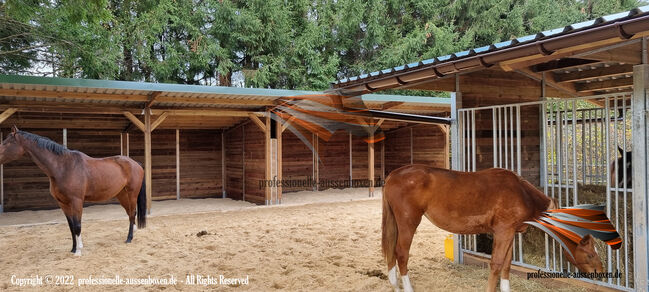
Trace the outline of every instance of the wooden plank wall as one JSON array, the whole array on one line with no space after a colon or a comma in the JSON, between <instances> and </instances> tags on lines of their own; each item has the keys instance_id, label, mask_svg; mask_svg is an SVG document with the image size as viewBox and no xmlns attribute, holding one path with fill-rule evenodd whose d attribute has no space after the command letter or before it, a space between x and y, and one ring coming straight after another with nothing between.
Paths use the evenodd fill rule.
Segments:
<instances>
[{"instance_id":1,"label":"wooden plank wall","mask_svg":"<svg viewBox=\"0 0 649 292\"><path fill-rule=\"evenodd\" d=\"M221 131L211 130L180 130L180 190L181 198L214 197L222 197L222 179Z\"/></svg>"},{"instance_id":2,"label":"wooden plank wall","mask_svg":"<svg viewBox=\"0 0 649 292\"><path fill-rule=\"evenodd\" d=\"M283 155L282 160L282 164L283 179L288 180L305 181L312 177L313 172L312 151L294 134L291 131L287 130L282 133L282 151ZM291 186L293 187L282 186L282 192L290 192L306 190L312 190L312 186ZM327 153L327 150L321 150L321 153ZM327 170L331 170L331 167L326 167Z\"/></svg>"},{"instance_id":3,"label":"wooden plank wall","mask_svg":"<svg viewBox=\"0 0 649 292\"><path fill-rule=\"evenodd\" d=\"M225 133L226 170L226 189L227 197L232 199L241 200L243 197L243 183L244 177L243 158L244 160L243 151L243 132L245 127L256 126L249 124L248 124L231 129Z\"/></svg>"},{"instance_id":4,"label":"wooden plank wall","mask_svg":"<svg viewBox=\"0 0 649 292\"><path fill-rule=\"evenodd\" d=\"M265 171L266 167L265 160L265 136L263 131L257 126L253 124L247 124L244 129L245 129L245 199L246 201L258 204L265 204L265 192L264 188L260 188L260 184L265 178Z\"/></svg>"},{"instance_id":5,"label":"wooden plank wall","mask_svg":"<svg viewBox=\"0 0 649 292\"><path fill-rule=\"evenodd\" d=\"M445 134L438 126L421 124L402 128L394 131L390 131L386 134L385 157L385 169L387 177L391 171L411 163L411 144L412 146L412 162L415 164L421 164L433 167L445 168L445 163L449 158L449 154L445 152ZM412 141L411 138L411 130L412 132Z\"/></svg>"},{"instance_id":6,"label":"wooden plank wall","mask_svg":"<svg viewBox=\"0 0 649 292\"><path fill-rule=\"evenodd\" d=\"M321 186L320 190L337 185L342 184L349 179L349 133L342 131L338 131L327 141L319 139L319 156L320 160L319 165L319 177ZM367 168L365 171L365 177L367 177ZM367 144L365 144L365 148L367 151ZM364 163L368 163L366 158Z\"/></svg>"},{"instance_id":7,"label":"wooden plank wall","mask_svg":"<svg viewBox=\"0 0 649 292\"><path fill-rule=\"evenodd\" d=\"M47 177L34 163L31 159L26 156L18 160L4 165L4 185L5 207L6 211L15 211L29 209L40 209L57 208L58 205L49 192L49 181ZM112 130L101 131L91 130L78 130L68 129L68 148L82 151L93 157L100 157L116 155L120 155L120 135L118 131ZM59 129L23 129L36 134L47 137L58 143L63 143L62 139L63 131ZM2 129L5 136L11 131L8 129Z\"/></svg>"},{"instance_id":8,"label":"wooden plank wall","mask_svg":"<svg viewBox=\"0 0 649 292\"><path fill-rule=\"evenodd\" d=\"M489 78L483 80L484 84L479 88L471 87L466 83L461 81L460 87L462 94L463 108L518 103L540 100L541 92L538 82L515 73L491 72ZM522 176L537 186L540 186L540 139L539 106L527 106L521 108L521 129L522 133L521 146ZM476 163L478 170L493 167L493 135L492 114L490 110L476 112L476 119L477 159Z\"/></svg>"},{"instance_id":9,"label":"wooden plank wall","mask_svg":"<svg viewBox=\"0 0 649 292\"><path fill-rule=\"evenodd\" d=\"M181 197L221 197L221 173L220 132L200 130L180 130ZM4 180L5 210L12 211L31 209L37 209L58 208L57 202L49 194L49 180L41 170L26 156L4 166ZM153 199L176 199L176 189L175 130L155 130L152 135L152 149ZM120 154L120 130L94 130L68 129L68 148L81 151L92 157L106 157ZM143 164L143 137L141 133L134 132L129 135L130 156L137 161ZM47 137L58 143L62 143L62 129L24 129L30 132ZM10 129L2 129L4 135L9 133Z\"/></svg>"}]
</instances>

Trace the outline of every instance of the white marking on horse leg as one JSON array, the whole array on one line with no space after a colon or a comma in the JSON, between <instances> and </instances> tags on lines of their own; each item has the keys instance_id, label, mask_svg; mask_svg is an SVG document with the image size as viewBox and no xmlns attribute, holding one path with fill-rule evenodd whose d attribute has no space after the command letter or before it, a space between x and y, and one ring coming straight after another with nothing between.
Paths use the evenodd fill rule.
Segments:
<instances>
[{"instance_id":1,"label":"white marking on horse leg","mask_svg":"<svg viewBox=\"0 0 649 292\"><path fill-rule=\"evenodd\" d=\"M134 222L133 226L133 230L134 232L137 231L137 226Z\"/></svg>"},{"instance_id":2,"label":"white marking on horse leg","mask_svg":"<svg viewBox=\"0 0 649 292\"><path fill-rule=\"evenodd\" d=\"M398 283L397 272L396 264L392 269L389 270L388 277L390 284L394 287L395 291L396 292L398 292L399 287Z\"/></svg>"},{"instance_id":3,"label":"white marking on horse leg","mask_svg":"<svg viewBox=\"0 0 649 292\"><path fill-rule=\"evenodd\" d=\"M82 240L80 235L78 236L76 236L77 241L77 245L78 249L84 248L83 247L83 245Z\"/></svg>"},{"instance_id":4,"label":"white marking on horse leg","mask_svg":"<svg viewBox=\"0 0 649 292\"><path fill-rule=\"evenodd\" d=\"M78 248L77 246L76 252L75 250L74 256L81 256L81 248Z\"/></svg>"},{"instance_id":5,"label":"white marking on horse leg","mask_svg":"<svg viewBox=\"0 0 649 292\"><path fill-rule=\"evenodd\" d=\"M510 284L508 279L502 279L501 277L500 282L500 291L503 292L510 292Z\"/></svg>"},{"instance_id":6,"label":"white marking on horse leg","mask_svg":"<svg viewBox=\"0 0 649 292\"><path fill-rule=\"evenodd\" d=\"M407 274L401 277L402 281L402 284L404 292L413 292L413 289L410 282L409 277Z\"/></svg>"}]
</instances>

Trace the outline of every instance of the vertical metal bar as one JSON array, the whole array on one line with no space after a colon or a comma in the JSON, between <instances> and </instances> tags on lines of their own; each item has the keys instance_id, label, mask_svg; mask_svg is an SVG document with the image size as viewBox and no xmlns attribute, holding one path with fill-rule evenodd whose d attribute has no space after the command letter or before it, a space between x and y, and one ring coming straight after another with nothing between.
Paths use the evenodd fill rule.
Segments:
<instances>
[{"instance_id":1,"label":"vertical metal bar","mask_svg":"<svg viewBox=\"0 0 649 292\"><path fill-rule=\"evenodd\" d=\"M516 155L517 167L517 171L519 175L522 175L521 156L521 148L522 150L521 141L521 110L520 106L516 106Z\"/></svg>"},{"instance_id":2,"label":"vertical metal bar","mask_svg":"<svg viewBox=\"0 0 649 292\"><path fill-rule=\"evenodd\" d=\"M626 155L623 156L625 160L623 164L625 165L624 170L624 184L623 203L624 233L624 238L627 239L623 242L624 248L624 260L625 280L624 282L626 287L629 287L628 270L629 261L628 252L628 225L627 218L628 214L627 205L628 201L627 196L627 188L629 187L627 184L627 175L632 175L627 173L626 160ZM627 117L628 109L626 105L626 99L624 102L624 113L623 118L624 132L624 137L623 141L625 152L627 148L627 129L630 133L630 130L627 126Z\"/></svg>"},{"instance_id":3,"label":"vertical metal bar","mask_svg":"<svg viewBox=\"0 0 649 292\"><path fill-rule=\"evenodd\" d=\"M614 110L615 114L614 127L614 134L615 144L615 150L619 149L619 131L618 126L619 114L618 110L619 96L614 97ZM615 191L615 224L616 230L620 230L619 227L619 199L619 184L616 179L615 184L616 184ZM619 249L615 250L616 266L618 272L619 270ZM620 166L617 158L615 161L616 167L616 171L620 167L626 168L624 163ZM609 273L612 268L611 266L613 264L609 261L608 265L609 267ZM613 279L609 278L609 283L611 283ZM619 281L619 277L616 277L617 281ZM623 160L625 155L622 153ZM609 213L609 218L611 218L610 215ZM626 179L625 177L622 178Z\"/></svg>"},{"instance_id":4,"label":"vertical metal bar","mask_svg":"<svg viewBox=\"0 0 649 292\"><path fill-rule=\"evenodd\" d=\"M510 135L509 137L510 141L510 155L511 167L509 167L510 170L515 171L516 169L514 163L515 165L514 142L514 136L515 132L514 125L514 107L508 107L509 109Z\"/></svg>"},{"instance_id":5,"label":"vertical metal bar","mask_svg":"<svg viewBox=\"0 0 649 292\"><path fill-rule=\"evenodd\" d=\"M577 168L577 152L576 129L577 119L576 102L574 99L572 102L572 131L571 135L572 141L573 171L573 204L576 205L578 204L578 197Z\"/></svg>"},{"instance_id":6,"label":"vertical metal bar","mask_svg":"<svg viewBox=\"0 0 649 292\"><path fill-rule=\"evenodd\" d=\"M451 166L453 170L459 170L461 161L460 152L460 147L459 143L461 135L459 130L458 115L458 109L462 107L462 96L460 91L459 93L459 75L456 75L455 86L456 84L455 92L451 92L451 125L450 129L451 133L451 146L452 164ZM463 253L462 250L466 248L466 244L465 237L461 235L455 234L453 235L454 245L454 262L459 264L464 262L462 257Z\"/></svg>"},{"instance_id":7,"label":"vertical metal bar","mask_svg":"<svg viewBox=\"0 0 649 292\"><path fill-rule=\"evenodd\" d=\"M510 169L509 166L509 153L508 149L509 147L509 133L508 120L508 116L507 112L508 108L507 107L503 107L504 113L503 117L504 129L504 153L503 151L504 159L504 168L506 169Z\"/></svg>"},{"instance_id":8,"label":"vertical metal bar","mask_svg":"<svg viewBox=\"0 0 649 292\"><path fill-rule=\"evenodd\" d=\"M606 144L606 159L607 165L610 165L610 133L610 127L607 126L606 137L605 136ZM606 212L610 219L610 209L611 183L610 179L607 180L606 203ZM611 121L610 116L610 107L609 100L608 96L605 100L606 120L610 122ZM610 246L607 245L607 272L610 272L611 268L611 251ZM611 279L608 279L609 283L611 282Z\"/></svg>"},{"instance_id":9,"label":"vertical metal bar","mask_svg":"<svg viewBox=\"0 0 649 292\"><path fill-rule=\"evenodd\" d=\"M471 125L472 131L472 140L471 138L472 146L472 159L473 167L472 171L476 171L477 170L476 163L477 156L476 151L476 143L477 145L476 136L476 123L475 110L471 110L472 120L472 127Z\"/></svg>"},{"instance_id":10,"label":"vertical metal bar","mask_svg":"<svg viewBox=\"0 0 649 292\"><path fill-rule=\"evenodd\" d=\"M496 127L496 112L497 108L492 108L492 130L493 150L493 168L498 167L497 161L497 155L496 151L497 147L497 135L498 135Z\"/></svg>"},{"instance_id":11,"label":"vertical metal bar","mask_svg":"<svg viewBox=\"0 0 649 292\"><path fill-rule=\"evenodd\" d=\"M570 206L569 201L569 190L570 186L569 181L570 176L569 175L569 166L568 145L569 141L568 137L564 137L565 141L563 144L564 162L564 168L565 190L566 206ZM563 132L562 132L564 136L568 136L568 103L566 100L564 103L563 127Z\"/></svg>"},{"instance_id":12,"label":"vertical metal bar","mask_svg":"<svg viewBox=\"0 0 649 292\"><path fill-rule=\"evenodd\" d=\"M541 130L541 155L540 159L541 171L540 178L541 176L541 183L543 187L544 194L548 195L548 188L547 165L547 149L546 145L547 141L547 116L546 112L545 91L545 75L543 72L542 89L542 99L543 101L540 106ZM550 267L549 256L549 239L548 234L544 232L544 247L545 267L547 271Z\"/></svg>"},{"instance_id":13,"label":"vertical metal bar","mask_svg":"<svg viewBox=\"0 0 649 292\"><path fill-rule=\"evenodd\" d=\"M580 125L581 129L581 163L582 161L581 178L582 184L586 185L586 145L585 141L586 127L586 113L585 109L580 111L581 115L581 121Z\"/></svg>"},{"instance_id":14,"label":"vertical metal bar","mask_svg":"<svg viewBox=\"0 0 649 292\"><path fill-rule=\"evenodd\" d=\"M647 195L648 191L647 186L647 141L648 135L647 130L647 111L649 107L648 103L649 75L649 65L647 61L647 37L643 37L642 42L642 56L643 64L634 66L633 83L633 96L631 104L632 108L632 147L633 159L638 163L633 163L632 168L632 190L633 241L634 265L634 288L639 289L648 289L649 268L648 240L647 238L649 221L647 222L648 216Z\"/></svg>"},{"instance_id":15,"label":"vertical metal bar","mask_svg":"<svg viewBox=\"0 0 649 292\"><path fill-rule=\"evenodd\" d=\"M67 149L68 145L67 132L67 128L63 128L63 135L62 133L63 141L63 147L64 145Z\"/></svg>"},{"instance_id":16,"label":"vertical metal bar","mask_svg":"<svg viewBox=\"0 0 649 292\"><path fill-rule=\"evenodd\" d=\"M498 107L498 149L499 163L498 167L503 167L503 163L502 146L502 135L503 137L502 130L502 120L503 116L502 109L501 107Z\"/></svg>"}]
</instances>

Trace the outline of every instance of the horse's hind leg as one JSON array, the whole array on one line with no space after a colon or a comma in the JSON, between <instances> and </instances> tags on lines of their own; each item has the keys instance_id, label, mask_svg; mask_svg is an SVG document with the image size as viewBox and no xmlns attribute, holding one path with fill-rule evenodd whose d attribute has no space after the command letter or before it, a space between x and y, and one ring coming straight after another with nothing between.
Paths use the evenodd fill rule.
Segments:
<instances>
[{"instance_id":1,"label":"horse's hind leg","mask_svg":"<svg viewBox=\"0 0 649 292\"><path fill-rule=\"evenodd\" d=\"M130 198L125 188L117 197L117 198L129 217L129 229L127 237L125 243L130 243L133 238L133 234L135 227L136 205L136 201L130 199Z\"/></svg>"},{"instance_id":2,"label":"horse's hind leg","mask_svg":"<svg viewBox=\"0 0 649 292\"><path fill-rule=\"evenodd\" d=\"M506 252L506 256L504 262L504 263L501 274L500 284L500 288L501 292L508 292L510 291L510 287L509 278L511 266L513 241L509 243L509 247Z\"/></svg>"},{"instance_id":3,"label":"horse's hind leg","mask_svg":"<svg viewBox=\"0 0 649 292\"><path fill-rule=\"evenodd\" d=\"M404 292L412 292L413 289L409 279L407 266L409 258L409 251L416 229L421 221L421 214L418 215L409 213L409 217L401 220L397 217L398 236L395 251L396 258L398 263L400 275L401 273L402 284Z\"/></svg>"},{"instance_id":4,"label":"horse's hind leg","mask_svg":"<svg viewBox=\"0 0 649 292\"><path fill-rule=\"evenodd\" d=\"M498 278L499 277L504 266L509 266L511 261L511 251L513 239L515 233L514 230L503 230L494 232L494 240L492 252L492 257L490 265L491 269L486 290L490 292L495 292ZM506 288L508 289L502 291L508 291L509 281L507 280L501 283L501 289ZM505 288L503 284L508 285ZM507 262L507 258L509 258L509 262Z\"/></svg>"}]
</instances>

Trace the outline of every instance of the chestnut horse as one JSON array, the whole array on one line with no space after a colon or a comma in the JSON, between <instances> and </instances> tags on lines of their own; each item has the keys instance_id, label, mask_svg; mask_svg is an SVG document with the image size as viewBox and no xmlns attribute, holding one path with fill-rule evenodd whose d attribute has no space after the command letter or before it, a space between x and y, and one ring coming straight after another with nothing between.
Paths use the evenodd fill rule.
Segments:
<instances>
[{"instance_id":1,"label":"chestnut horse","mask_svg":"<svg viewBox=\"0 0 649 292\"><path fill-rule=\"evenodd\" d=\"M413 291L408 275L408 264L409 251L414 234L424 215L437 227L456 234L493 233L494 240L490 266L491 270L488 280L487 291L495 291L497 284L497 278L502 272L500 284L501 291L509 291L509 273L512 254L512 244L515 233L525 231L527 226L524 222L540 217L551 205L551 199L513 172L503 169L491 169L475 172L462 172L433 168L421 165L408 165L393 171L386 179L383 190L382 248L388 267L388 277L396 292L398 288L396 264L398 264L404 291ZM583 237L580 243L569 246L575 259L566 257L583 272L602 271L602 264L594 248L592 236L588 235Z\"/></svg>"},{"instance_id":2,"label":"chestnut horse","mask_svg":"<svg viewBox=\"0 0 649 292\"><path fill-rule=\"evenodd\" d=\"M143 169L136 161L124 156L115 156L103 158L92 158L81 152L68 149L64 146L56 143L47 138L19 130L14 126L12 131L0 146L0 164L4 164L18 159L27 154L48 177L50 181L50 192L55 199L66 216L72 237L72 252L79 257L83 246L81 238L81 221L83 205L85 201L93 202L104 201L117 197L129 217L129 229L126 244L132 241L135 224L135 219L137 211L137 226L143 229L146 225L146 199Z\"/></svg>"}]
</instances>

